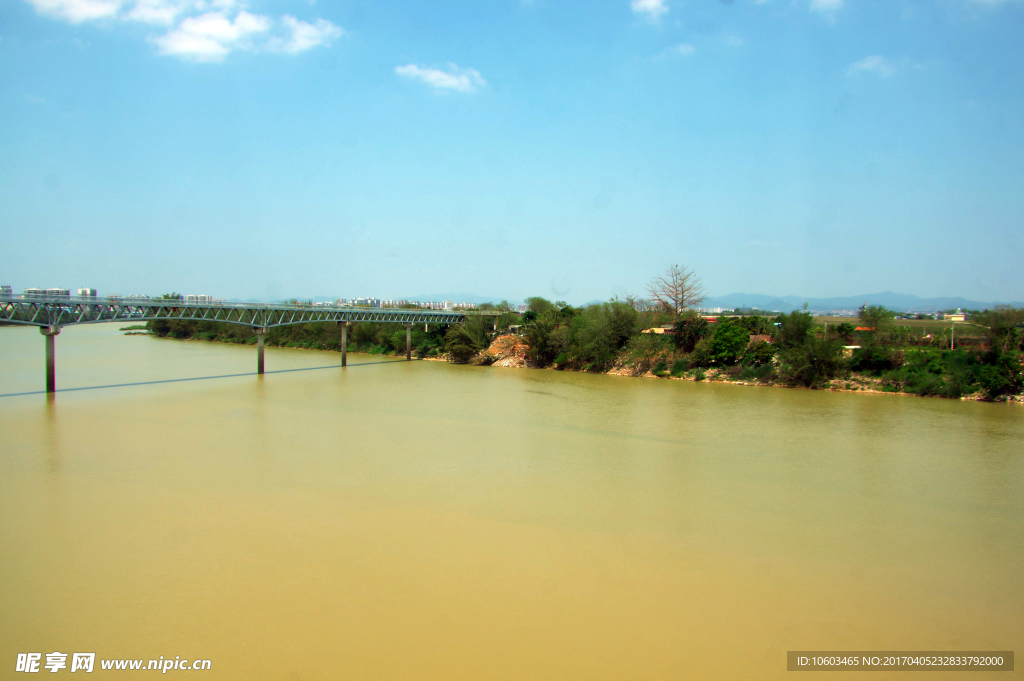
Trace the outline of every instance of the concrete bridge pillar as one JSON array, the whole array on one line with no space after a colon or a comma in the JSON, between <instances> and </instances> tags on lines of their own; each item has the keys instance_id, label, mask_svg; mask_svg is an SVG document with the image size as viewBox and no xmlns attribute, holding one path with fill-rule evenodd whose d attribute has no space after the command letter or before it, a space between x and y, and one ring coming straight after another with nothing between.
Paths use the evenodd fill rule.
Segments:
<instances>
[{"instance_id":1,"label":"concrete bridge pillar","mask_svg":"<svg viewBox=\"0 0 1024 681\"><path fill-rule=\"evenodd\" d=\"M338 323L341 330L341 364L342 368L347 367L347 335L348 321L342 321Z\"/></svg>"},{"instance_id":2,"label":"concrete bridge pillar","mask_svg":"<svg viewBox=\"0 0 1024 681\"><path fill-rule=\"evenodd\" d=\"M60 333L61 328L57 325L48 327L40 327L40 333L45 336L46 358L46 393L55 393L55 336Z\"/></svg>"},{"instance_id":3,"label":"concrete bridge pillar","mask_svg":"<svg viewBox=\"0 0 1024 681\"><path fill-rule=\"evenodd\" d=\"M405 322L404 325L406 329L406 349L407 361L411 361L411 330L413 323L411 322Z\"/></svg>"},{"instance_id":4,"label":"concrete bridge pillar","mask_svg":"<svg viewBox=\"0 0 1024 681\"><path fill-rule=\"evenodd\" d=\"M266 332L266 327L254 327L257 337L257 349L258 353L257 368L257 373L263 376L265 367L264 352L264 336Z\"/></svg>"}]
</instances>

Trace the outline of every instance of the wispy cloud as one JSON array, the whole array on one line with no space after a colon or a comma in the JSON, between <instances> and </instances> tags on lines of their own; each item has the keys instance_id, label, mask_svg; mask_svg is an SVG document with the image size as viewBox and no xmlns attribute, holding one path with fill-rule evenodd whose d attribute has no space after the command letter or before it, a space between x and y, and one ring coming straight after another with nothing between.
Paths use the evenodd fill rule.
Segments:
<instances>
[{"instance_id":1,"label":"wispy cloud","mask_svg":"<svg viewBox=\"0 0 1024 681\"><path fill-rule=\"evenodd\" d=\"M669 8L666 3L666 0L632 0L631 5L632 11L637 14L643 16L652 21L658 21L662 15L668 12Z\"/></svg>"},{"instance_id":2,"label":"wispy cloud","mask_svg":"<svg viewBox=\"0 0 1024 681\"><path fill-rule=\"evenodd\" d=\"M343 35L344 30L327 20L319 19L313 24L299 20L286 14L282 19L282 23L290 32L290 36L287 40L273 39L270 44L271 49L289 54L293 54L324 45L328 45L335 39Z\"/></svg>"},{"instance_id":3,"label":"wispy cloud","mask_svg":"<svg viewBox=\"0 0 1024 681\"><path fill-rule=\"evenodd\" d=\"M271 28L271 20L264 16L254 15L242 10L232 20L222 13L213 12L184 19L177 28L155 39L161 53L182 57L196 61L221 61L231 50L239 48L250 49L252 44L251 39L253 35L263 33Z\"/></svg>"},{"instance_id":4,"label":"wispy cloud","mask_svg":"<svg viewBox=\"0 0 1024 681\"><path fill-rule=\"evenodd\" d=\"M474 92L478 87L486 85L486 82L477 70L470 68L462 68L450 62L446 71L412 64L395 67L395 73L404 77L420 81L438 90L452 90L460 92Z\"/></svg>"},{"instance_id":5,"label":"wispy cloud","mask_svg":"<svg viewBox=\"0 0 1024 681\"><path fill-rule=\"evenodd\" d=\"M39 13L76 24L86 21L106 19L168 27L162 35L150 36L150 40L157 46L159 53L195 62L220 62L233 51L241 50L294 54L328 44L345 33L342 28L324 19L317 18L311 23L286 14L275 22L271 17L246 11L246 0L27 0Z\"/></svg>"},{"instance_id":6,"label":"wispy cloud","mask_svg":"<svg viewBox=\"0 0 1024 681\"><path fill-rule=\"evenodd\" d=\"M56 18L65 20L71 23L80 23L84 21L100 19L115 16L125 0L28 0L39 13Z\"/></svg>"},{"instance_id":7,"label":"wispy cloud","mask_svg":"<svg viewBox=\"0 0 1024 681\"><path fill-rule=\"evenodd\" d=\"M870 55L852 64L847 69L846 76L854 76L864 73L869 73L878 75L882 77L888 77L894 74L898 68L880 55Z\"/></svg>"}]
</instances>

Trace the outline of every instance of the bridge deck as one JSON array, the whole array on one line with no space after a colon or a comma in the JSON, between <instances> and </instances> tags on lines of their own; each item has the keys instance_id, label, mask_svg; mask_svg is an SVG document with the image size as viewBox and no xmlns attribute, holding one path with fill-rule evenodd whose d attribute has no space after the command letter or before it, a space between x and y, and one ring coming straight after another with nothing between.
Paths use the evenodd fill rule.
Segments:
<instances>
[{"instance_id":1,"label":"bridge deck","mask_svg":"<svg viewBox=\"0 0 1024 681\"><path fill-rule=\"evenodd\" d=\"M0 322L49 327L94 323L160 320L179 320L210 321L264 328L315 322L383 322L451 324L463 321L466 315L461 311L350 307L342 306L235 303L198 303L164 299L119 299L84 297L24 297L0 296Z\"/></svg>"}]
</instances>

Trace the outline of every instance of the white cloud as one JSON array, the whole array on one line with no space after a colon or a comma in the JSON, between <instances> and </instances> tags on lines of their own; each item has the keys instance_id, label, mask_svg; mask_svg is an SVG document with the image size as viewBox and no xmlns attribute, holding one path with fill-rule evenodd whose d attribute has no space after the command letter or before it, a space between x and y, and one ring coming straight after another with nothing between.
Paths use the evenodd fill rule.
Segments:
<instances>
[{"instance_id":1,"label":"white cloud","mask_svg":"<svg viewBox=\"0 0 1024 681\"><path fill-rule=\"evenodd\" d=\"M639 14L646 15L648 19L655 21L659 20L661 16L669 11L669 7L666 4L666 0L632 0L631 7L634 13Z\"/></svg>"},{"instance_id":2,"label":"white cloud","mask_svg":"<svg viewBox=\"0 0 1024 681\"><path fill-rule=\"evenodd\" d=\"M323 19L317 19L314 25L297 19L286 14L281 20L290 33L288 40L274 39L270 42L269 47L273 51L295 54L322 45L329 45L332 40L343 35L344 30L331 22Z\"/></svg>"},{"instance_id":3,"label":"white cloud","mask_svg":"<svg viewBox=\"0 0 1024 681\"><path fill-rule=\"evenodd\" d=\"M295 54L323 45L344 34L343 29L327 20L318 18L310 23L285 14L277 23L269 17L248 12L246 0L27 0L39 13L72 23L109 18L166 27L165 34L149 37L161 53L196 62L220 62L232 51L237 49L290 54Z\"/></svg>"},{"instance_id":4,"label":"white cloud","mask_svg":"<svg viewBox=\"0 0 1024 681\"><path fill-rule=\"evenodd\" d=\"M873 73L883 77L887 77L893 75L897 70L895 66L879 55L870 55L850 65L846 72L846 76L854 76L863 73Z\"/></svg>"},{"instance_id":5,"label":"white cloud","mask_svg":"<svg viewBox=\"0 0 1024 681\"><path fill-rule=\"evenodd\" d=\"M689 56L695 53L696 49L694 45L686 43L678 45L671 49L672 52L678 54L685 56Z\"/></svg>"},{"instance_id":6,"label":"white cloud","mask_svg":"<svg viewBox=\"0 0 1024 681\"><path fill-rule=\"evenodd\" d=\"M173 55L196 61L221 61L233 48L251 49L251 36L270 30L271 22L269 18L240 11L232 21L222 12L212 12L184 19L177 28L155 39L161 54Z\"/></svg>"},{"instance_id":7,"label":"white cloud","mask_svg":"<svg viewBox=\"0 0 1024 681\"><path fill-rule=\"evenodd\" d=\"M124 18L146 23L162 25L168 25L173 23L177 16L190 10L196 8L197 3L186 0L136 0L135 4Z\"/></svg>"},{"instance_id":8,"label":"white cloud","mask_svg":"<svg viewBox=\"0 0 1024 681\"><path fill-rule=\"evenodd\" d=\"M75 23L115 16L125 0L29 0L30 4L40 13Z\"/></svg>"},{"instance_id":9,"label":"white cloud","mask_svg":"<svg viewBox=\"0 0 1024 681\"><path fill-rule=\"evenodd\" d=\"M453 90L461 92L474 92L478 86L485 86L486 82L477 70L470 68L462 68L450 63L447 70L442 70L419 66L412 64L395 67L395 73L402 76L418 80L434 88L444 90Z\"/></svg>"}]
</instances>

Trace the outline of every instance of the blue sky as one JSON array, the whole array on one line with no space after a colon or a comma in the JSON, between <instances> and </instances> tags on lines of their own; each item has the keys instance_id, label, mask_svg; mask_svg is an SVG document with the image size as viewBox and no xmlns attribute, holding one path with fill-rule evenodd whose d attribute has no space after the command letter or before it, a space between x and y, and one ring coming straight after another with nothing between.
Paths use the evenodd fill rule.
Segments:
<instances>
[{"instance_id":1,"label":"blue sky","mask_svg":"<svg viewBox=\"0 0 1024 681\"><path fill-rule=\"evenodd\" d=\"M396 296L460 290L515 299L537 294L576 302L642 292L650 278L675 262L696 270L714 296L738 291L820 297L892 290L924 296L962 296L979 300L1024 300L1024 76L1024 0L646 0L566 3L547 0L466 3L195 0L9 0L0 5L0 282L15 286L91 286L103 293L208 293L219 297Z\"/></svg>"}]
</instances>

